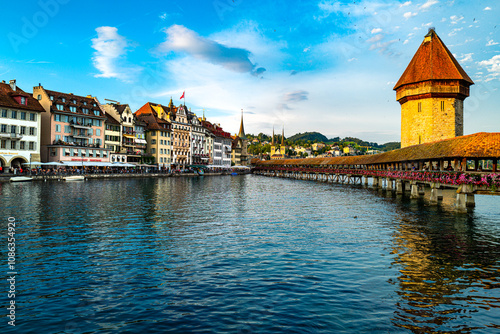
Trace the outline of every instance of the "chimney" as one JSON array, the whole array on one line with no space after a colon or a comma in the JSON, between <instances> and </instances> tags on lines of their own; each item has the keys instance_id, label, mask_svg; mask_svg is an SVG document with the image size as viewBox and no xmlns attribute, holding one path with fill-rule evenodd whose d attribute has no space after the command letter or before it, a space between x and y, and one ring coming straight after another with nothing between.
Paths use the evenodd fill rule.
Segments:
<instances>
[{"instance_id":1,"label":"chimney","mask_svg":"<svg viewBox=\"0 0 500 334\"><path fill-rule=\"evenodd\" d=\"M12 80L10 80L9 83L11 87L12 90L15 91L16 91L16 80L14 79Z\"/></svg>"}]
</instances>

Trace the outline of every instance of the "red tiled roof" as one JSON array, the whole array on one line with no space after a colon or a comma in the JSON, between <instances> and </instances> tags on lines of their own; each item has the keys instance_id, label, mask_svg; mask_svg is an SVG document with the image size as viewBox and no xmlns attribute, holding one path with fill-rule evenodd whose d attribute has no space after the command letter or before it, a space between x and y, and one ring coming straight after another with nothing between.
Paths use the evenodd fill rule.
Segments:
<instances>
[{"instance_id":1,"label":"red tiled roof","mask_svg":"<svg viewBox=\"0 0 500 334\"><path fill-rule=\"evenodd\" d=\"M203 127L204 127L214 134L216 136L231 139L231 134L227 132L223 131L223 129L219 126L216 124L212 124L211 122L204 120L201 121Z\"/></svg>"},{"instance_id":2,"label":"red tiled roof","mask_svg":"<svg viewBox=\"0 0 500 334\"><path fill-rule=\"evenodd\" d=\"M45 91L49 96L53 96L51 111L56 112L61 112L73 115L77 115L92 116L93 118L97 118L106 119L105 113L102 109L97 101L92 97L86 97L70 94L48 90L45 89ZM76 112L71 112L69 108L72 106L76 107ZM56 104L63 105L63 110L58 110ZM89 110L88 114L84 113L83 110L84 108ZM93 111L98 111L100 115L95 115ZM63 97L66 100L63 103ZM73 103L74 100L77 103Z\"/></svg>"},{"instance_id":3,"label":"red tiled roof","mask_svg":"<svg viewBox=\"0 0 500 334\"><path fill-rule=\"evenodd\" d=\"M148 102L145 104L134 113L138 120L145 123L148 130L170 130L170 122L159 118L156 112L152 107L152 103ZM161 107L165 108L164 106Z\"/></svg>"},{"instance_id":4,"label":"red tiled roof","mask_svg":"<svg viewBox=\"0 0 500 334\"><path fill-rule=\"evenodd\" d=\"M45 111L38 101L29 94L23 91L23 90L16 86L16 91L14 92L9 84L4 83L0 83L0 107L4 107L9 108L26 110L40 112L45 112ZM14 96L24 96L27 100L27 105L22 105L17 102L14 98Z\"/></svg>"},{"instance_id":5,"label":"red tiled roof","mask_svg":"<svg viewBox=\"0 0 500 334\"><path fill-rule=\"evenodd\" d=\"M464 80L470 85L475 84L473 82L438 36L434 30L430 30L426 37L430 37L430 41L424 40L415 54L404 72L394 87L395 90L404 85L431 80Z\"/></svg>"},{"instance_id":6,"label":"red tiled roof","mask_svg":"<svg viewBox=\"0 0 500 334\"><path fill-rule=\"evenodd\" d=\"M411 146L400 149L373 155L349 156L326 158L283 159L281 160L263 161L259 164L268 165L325 165L329 164L334 165L365 165L397 162L427 160L436 160L446 158L471 158L500 159L500 133L488 133L483 132L434 142Z\"/></svg>"}]
</instances>

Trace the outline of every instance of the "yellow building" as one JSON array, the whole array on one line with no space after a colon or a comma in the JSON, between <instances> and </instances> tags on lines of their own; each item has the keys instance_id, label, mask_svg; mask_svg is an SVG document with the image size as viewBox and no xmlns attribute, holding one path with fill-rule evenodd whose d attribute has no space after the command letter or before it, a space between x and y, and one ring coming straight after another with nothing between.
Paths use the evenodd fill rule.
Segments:
<instances>
[{"instance_id":1,"label":"yellow building","mask_svg":"<svg viewBox=\"0 0 500 334\"><path fill-rule=\"evenodd\" d=\"M145 123L147 131L146 130L147 153L153 157L156 165L160 168L166 169L171 167L173 161L172 156L172 123L165 119L168 111L166 108L161 105L155 104L148 102L134 113L138 120Z\"/></svg>"},{"instance_id":2,"label":"yellow building","mask_svg":"<svg viewBox=\"0 0 500 334\"><path fill-rule=\"evenodd\" d=\"M325 147L326 145L323 143L313 143L311 146L313 151L317 151Z\"/></svg>"},{"instance_id":3,"label":"yellow building","mask_svg":"<svg viewBox=\"0 0 500 334\"><path fill-rule=\"evenodd\" d=\"M281 142L280 146L279 144L275 144L274 137L275 137L274 133L274 129L273 128L273 133L271 147L270 156L271 160L282 159L283 159L287 158L286 153L286 147L284 143L284 128L282 131Z\"/></svg>"},{"instance_id":4,"label":"yellow building","mask_svg":"<svg viewBox=\"0 0 500 334\"><path fill-rule=\"evenodd\" d=\"M463 135L463 100L469 96L469 88L473 82L441 40L433 29L430 29L416 53L394 88L397 95L397 100L401 105L401 148L439 140L452 138Z\"/></svg>"}]
</instances>

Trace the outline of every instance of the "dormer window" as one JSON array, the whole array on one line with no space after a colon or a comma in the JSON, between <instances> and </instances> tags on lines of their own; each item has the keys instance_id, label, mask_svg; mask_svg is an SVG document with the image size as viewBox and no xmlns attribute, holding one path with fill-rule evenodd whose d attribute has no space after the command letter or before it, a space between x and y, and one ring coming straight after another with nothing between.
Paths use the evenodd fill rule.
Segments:
<instances>
[{"instance_id":1,"label":"dormer window","mask_svg":"<svg viewBox=\"0 0 500 334\"><path fill-rule=\"evenodd\" d=\"M70 106L70 111L72 112L76 112L76 107L74 106Z\"/></svg>"},{"instance_id":2,"label":"dormer window","mask_svg":"<svg viewBox=\"0 0 500 334\"><path fill-rule=\"evenodd\" d=\"M54 101L52 100L54 100L54 96L51 95L50 98L50 100Z\"/></svg>"},{"instance_id":3,"label":"dormer window","mask_svg":"<svg viewBox=\"0 0 500 334\"><path fill-rule=\"evenodd\" d=\"M89 114L89 109L85 108L82 109L82 110L84 114Z\"/></svg>"},{"instance_id":4,"label":"dormer window","mask_svg":"<svg viewBox=\"0 0 500 334\"><path fill-rule=\"evenodd\" d=\"M76 104L77 103L76 100L72 100L73 104Z\"/></svg>"},{"instance_id":5,"label":"dormer window","mask_svg":"<svg viewBox=\"0 0 500 334\"><path fill-rule=\"evenodd\" d=\"M87 103L85 100L83 103L86 107Z\"/></svg>"},{"instance_id":6,"label":"dormer window","mask_svg":"<svg viewBox=\"0 0 500 334\"><path fill-rule=\"evenodd\" d=\"M99 116L100 114L101 113L97 110L94 110L94 115Z\"/></svg>"},{"instance_id":7,"label":"dormer window","mask_svg":"<svg viewBox=\"0 0 500 334\"><path fill-rule=\"evenodd\" d=\"M94 103L93 106L96 107L96 103Z\"/></svg>"},{"instance_id":8,"label":"dormer window","mask_svg":"<svg viewBox=\"0 0 500 334\"><path fill-rule=\"evenodd\" d=\"M66 99L63 97L61 98L62 102L66 102Z\"/></svg>"},{"instance_id":9,"label":"dormer window","mask_svg":"<svg viewBox=\"0 0 500 334\"><path fill-rule=\"evenodd\" d=\"M57 104L56 106L57 110L63 111L64 110L64 106L60 104Z\"/></svg>"},{"instance_id":10,"label":"dormer window","mask_svg":"<svg viewBox=\"0 0 500 334\"><path fill-rule=\"evenodd\" d=\"M20 100L20 104L24 105L28 104L27 103L26 97L21 97Z\"/></svg>"}]
</instances>

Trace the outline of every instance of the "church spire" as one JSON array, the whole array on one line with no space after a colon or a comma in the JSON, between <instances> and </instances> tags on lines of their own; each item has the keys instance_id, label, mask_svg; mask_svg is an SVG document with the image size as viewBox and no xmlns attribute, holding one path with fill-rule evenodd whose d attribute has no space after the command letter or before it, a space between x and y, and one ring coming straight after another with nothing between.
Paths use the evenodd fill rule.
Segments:
<instances>
[{"instance_id":1,"label":"church spire","mask_svg":"<svg viewBox=\"0 0 500 334\"><path fill-rule=\"evenodd\" d=\"M283 125L282 131L281 146L284 146L284 127Z\"/></svg>"},{"instance_id":2,"label":"church spire","mask_svg":"<svg viewBox=\"0 0 500 334\"><path fill-rule=\"evenodd\" d=\"M238 136L240 138L243 140L246 140L247 138L244 131L243 116L243 109L241 109L241 119L240 128Z\"/></svg>"},{"instance_id":3,"label":"church spire","mask_svg":"<svg viewBox=\"0 0 500 334\"><path fill-rule=\"evenodd\" d=\"M171 98L168 106L170 110L171 108L171 111L174 107L173 101L171 96Z\"/></svg>"},{"instance_id":4,"label":"church spire","mask_svg":"<svg viewBox=\"0 0 500 334\"><path fill-rule=\"evenodd\" d=\"M274 130L274 126L273 126L272 141L271 145L274 145L274 136L275 138Z\"/></svg>"}]
</instances>

